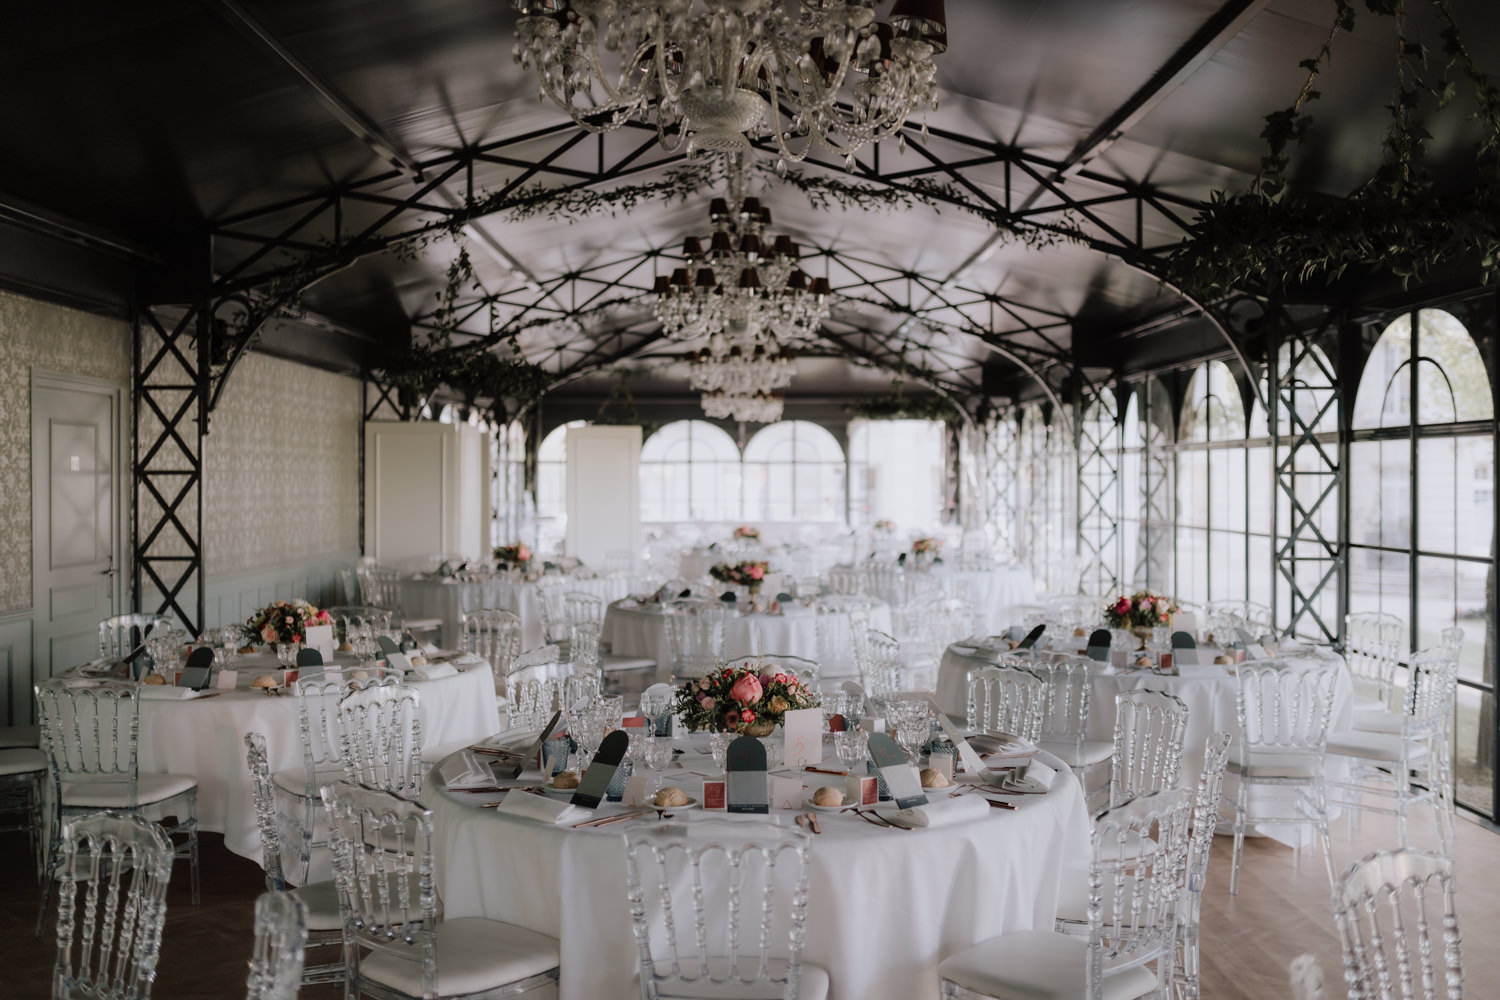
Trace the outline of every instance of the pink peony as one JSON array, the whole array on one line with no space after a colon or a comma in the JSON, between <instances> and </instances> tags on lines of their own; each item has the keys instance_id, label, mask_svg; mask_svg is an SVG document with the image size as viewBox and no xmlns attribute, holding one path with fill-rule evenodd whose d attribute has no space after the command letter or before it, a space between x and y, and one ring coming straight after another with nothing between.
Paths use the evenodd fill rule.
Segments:
<instances>
[{"instance_id":1,"label":"pink peony","mask_svg":"<svg viewBox=\"0 0 1500 1000\"><path fill-rule=\"evenodd\" d=\"M754 580L760 580L764 578L765 573L765 569L758 565L750 567L748 573L750 578Z\"/></svg>"},{"instance_id":2,"label":"pink peony","mask_svg":"<svg viewBox=\"0 0 1500 1000\"><path fill-rule=\"evenodd\" d=\"M1122 616L1127 614L1131 611L1132 603L1128 597L1122 597L1118 603L1114 606L1114 612L1118 615Z\"/></svg>"},{"instance_id":3,"label":"pink peony","mask_svg":"<svg viewBox=\"0 0 1500 1000\"><path fill-rule=\"evenodd\" d=\"M267 642L274 642L276 639L276 633L273 627L269 623L261 629L261 638Z\"/></svg>"},{"instance_id":4,"label":"pink peony","mask_svg":"<svg viewBox=\"0 0 1500 1000\"><path fill-rule=\"evenodd\" d=\"M750 674L746 674L737 680L731 688L730 696L741 705L746 705L758 702L762 696L763 690L758 678Z\"/></svg>"},{"instance_id":5,"label":"pink peony","mask_svg":"<svg viewBox=\"0 0 1500 1000\"><path fill-rule=\"evenodd\" d=\"M531 555L531 551L528 546L524 544L520 544L517 549L517 557L518 561L526 561L530 559Z\"/></svg>"},{"instance_id":6,"label":"pink peony","mask_svg":"<svg viewBox=\"0 0 1500 1000\"><path fill-rule=\"evenodd\" d=\"M331 622L331 616L325 609L318 612L318 620L322 623L327 623Z\"/></svg>"}]
</instances>

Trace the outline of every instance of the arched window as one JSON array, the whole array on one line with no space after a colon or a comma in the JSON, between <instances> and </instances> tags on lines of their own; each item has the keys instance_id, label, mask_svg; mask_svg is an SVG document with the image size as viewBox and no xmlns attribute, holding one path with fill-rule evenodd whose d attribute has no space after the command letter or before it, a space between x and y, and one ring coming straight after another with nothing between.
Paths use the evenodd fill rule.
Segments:
<instances>
[{"instance_id":1,"label":"arched window","mask_svg":"<svg viewBox=\"0 0 1500 1000\"><path fill-rule=\"evenodd\" d=\"M744 517L751 521L782 521L843 522L845 518L845 465L843 452L833 435L818 425L803 421L783 421L765 427L750 439L744 451Z\"/></svg>"},{"instance_id":2,"label":"arched window","mask_svg":"<svg viewBox=\"0 0 1500 1000\"><path fill-rule=\"evenodd\" d=\"M567 462L566 439L568 428L585 426L585 421L574 421L555 428L544 437L538 449L536 478L537 495L538 547L546 553L566 537L567 509Z\"/></svg>"},{"instance_id":3,"label":"arched window","mask_svg":"<svg viewBox=\"0 0 1500 1000\"><path fill-rule=\"evenodd\" d=\"M1239 384L1223 361L1211 361L1197 369L1191 378L1183 406L1177 476L1179 523L1176 554L1178 592L1203 600L1249 598L1249 555L1246 417Z\"/></svg>"},{"instance_id":4,"label":"arched window","mask_svg":"<svg viewBox=\"0 0 1500 1000\"><path fill-rule=\"evenodd\" d=\"M670 423L659 429L644 443L641 454L641 517L643 521L730 521L739 519L741 512L741 471L739 450L733 439L722 429L706 421L689 420Z\"/></svg>"},{"instance_id":5,"label":"arched window","mask_svg":"<svg viewBox=\"0 0 1500 1000\"><path fill-rule=\"evenodd\" d=\"M849 424L849 455L852 487L851 520L855 525L871 525L880 520L890 520L903 532L926 532L939 525L944 501L943 483L947 434L944 422L915 420L856 420Z\"/></svg>"},{"instance_id":6,"label":"arched window","mask_svg":"<svg viewBox=\"0 0 1500 1000\"><path fill-rule=\"evenodd\" d=\"M518 420L498 428L491 441L492 483L492 545L499 546L523 540L523 531L530 528L527 506L528 499L525 488L525 429Z\"/></svg>"},{"instance_id":7,"label":"arched window","mask_svg":"<svg viewBox=\"0 0 1500 1000\"><path fill-rule=\"evenodd\" d=\"M1367 360L1355 399L1351 456L1349 603L1353 611L1380 610L1408 621L1411 650L1437 645L1441 630L1457 625L1468 634L1461 654L1456 769L1459 799L1489 814L1493 809L1488 754L1479 720L1494 711L1494 679L1486 670L1486 624L1491 618L1493 597L1485 581L1492 568L1494 477L1493 399L1483 356L1460 320L1447 310L1423 309L1394 318L1382 331Z\"/></svg>"}]
</instances>

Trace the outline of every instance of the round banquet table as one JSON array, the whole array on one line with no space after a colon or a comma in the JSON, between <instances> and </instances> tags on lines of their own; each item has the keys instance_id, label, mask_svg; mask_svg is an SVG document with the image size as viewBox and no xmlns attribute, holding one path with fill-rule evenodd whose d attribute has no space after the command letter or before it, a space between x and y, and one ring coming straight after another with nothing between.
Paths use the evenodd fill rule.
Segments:
<instances>
[{"instance_id":1,"label":"round banquet table","mask_svg":"<svg viewBox=\"0 0 1500 1000\"><path fill-rule=\"evenodd\" d=\"M819 614L812 608L797 606L778 614L755 613L730 617L725 623L722 658L728 660L753 654L753 634L759 632L761 653L790 655L820 661L817 631ZM611 604L606 611L601 638L614 655L632 657L646 657L667 668L674 664L666 615L662 605L640 605L629 598ZM871 608L870 627L885 632L891 631L891 614L888 605L876 604ZM853 653L847 661L821 664L823 677L854 676ZM848 615L840 611L823 615L833 627L847 631Z\"/></svg>"},{"instance_id":2,"label":"round banquet table","mask_svg":"<svg viewBox=\"0 0 1500 1000\"><path fill-rule=\"evenodd\" d=\"M1016 811L992 809L981 819L936 828L910 831L882 828L848 813L818 813L823 834L812 837L809 864L809 905L804 959L830 972L832 1000L910 1000L939 996L937 965L947 956L978 941L1009 931L1052 928L1063 868L1087 866L1090 824L1079 784L1054 757L1059 773L1049 794L1018 797ZM501 797L494 793L449 792L435 775L424 801L435 814L437 884L447 917L481 916L513 923L560 939L562 1000L636 1000L640 994L631 974L639 967L626 893L624 832L637 824L631 821L591 830L555 826L478 807ZM666 780L698 798L702 778L675 768L664 773ZM694 748L681 756L682 765L702 775L714 774L712 759ZM674 823L725 817L724 812L689 809L675 812ZM738 819L790 825L797 811L773 811L770 816ZM599 812L622 811L620 804L604 804Z\"/></svg>"},{"instance_id":3,"label":"round banquet table","mask_svg":"<svg viewBox=\"0 0 1500 1000\"><path fill-rule=\"evenodd\" d=\"M197 778L199 828L224 834L226 846L236 854L261 862L261 843L251 796L244 735L253 731L265 735L271 772L303 768L298 699L289 693L271 697L248 687L253 676L278 668L273 654L263 653L231 659L230 668L239 671L239 686L235 691L212 692L182 701L143 697L140 703L139 770L145 772L194 774ZM469 657L452 676L408 681L418 692L423 742L428 751L470 743L492 735L499 726L491 665L479 657ZM334 664L353 669L356 661L341 654Z\"/></svg>"},{"instance_id":4,"label":"round banquet table","mask_svg":"<svg viewBox=\"0 0 1500 1000\"><path fill-rule=\"evenodd\" d=\"M440 618L443 623L442 640L445 646L456 647L460 642L462 619L465 613L482 609L495 608L513 611L520 617L522 626L522 649L530 649L543 644L543 625L538 584L534 581L514 581L499 577L476 581L424 577L420 578L403 578L400 582L400 596L404 615L409 618ZM606 577L568 578L565 590L588 592L609 601L624 586Z\"/></svg>"},{"instance_id":5,"label":"round banquet table","mask_svg":"<svg viewBox=\"0 0 1500 1000\"><path fill-rule=\"evenodd\" d=\"M938 566L936 573L942 578L945 589L951 596L969 600L975 608L976 626L984 635L995 634L1017 622L1020 607L1035 603L1036 595L1032 574L1028 568L1014 563L977 569L946 569Z\"/></svg>"}]
</instances>

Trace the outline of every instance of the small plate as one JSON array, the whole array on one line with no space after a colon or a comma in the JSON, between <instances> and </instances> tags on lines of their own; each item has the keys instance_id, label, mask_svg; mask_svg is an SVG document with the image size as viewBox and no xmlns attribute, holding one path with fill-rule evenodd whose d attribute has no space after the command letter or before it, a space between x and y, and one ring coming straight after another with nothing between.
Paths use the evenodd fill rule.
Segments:
<instances>
[{"instance_id":1,"label":"small plate","mask_svg":"<svg viewBox=\"0 0 1500 1000\"><path fill-rule=\"evenodd\" d=\"M810 796L802 804L803 808L819 811L836 812L849 808L857 803L844 802L836 806L817 805Z\"/></svg>"},{"instance_id":2,"label":"small plate","mask_svg":"<svg viewBox=\"0 0 1500 1000\"><path fill-rule=\"evenodd\" d=\"M654 797L642 808L649 808L666 812L696 808L700 803L698 799L690 796L687 802L681 805L669 806L658 806L654 804Z\"/></svg>"},{"instance_id":3,"label":"small plate","mask_svg":"<svg viewBox=\"0 0 1500 1000\"><path fill-rule=\"evenodd\" d=\"M544 794L556 797L566 797L570 798L578 791L578 787L566 788L556 788L549 783L544 785L538 786Z\"/></svg>"}]
</instances>

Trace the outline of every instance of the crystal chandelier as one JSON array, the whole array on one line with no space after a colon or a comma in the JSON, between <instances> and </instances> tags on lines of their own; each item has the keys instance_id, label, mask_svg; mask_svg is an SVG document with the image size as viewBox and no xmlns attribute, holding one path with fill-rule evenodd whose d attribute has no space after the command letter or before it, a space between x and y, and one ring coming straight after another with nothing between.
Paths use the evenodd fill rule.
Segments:
<instances>
[{"instance_id":1,"label":"crystal chandelier","mask_svg":"<svg viewBox=\"0 0 1500 1000\"><path fill-rule=\"evenodd\" d=\"M898 134L914 109L936 107L934 56L946 50L944 0L896 0L886 21L877 20L873 0L512 0L520 15L513 52L519 65L538 74L542 95L564 109L582 128L597 132L617 129L634 117L654 124L666 150L745 152L752 138L769 132L784 162L802 160L819 144L853 161L853 154L867 143Z\"/></svg>"}]
</instances>

